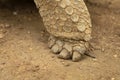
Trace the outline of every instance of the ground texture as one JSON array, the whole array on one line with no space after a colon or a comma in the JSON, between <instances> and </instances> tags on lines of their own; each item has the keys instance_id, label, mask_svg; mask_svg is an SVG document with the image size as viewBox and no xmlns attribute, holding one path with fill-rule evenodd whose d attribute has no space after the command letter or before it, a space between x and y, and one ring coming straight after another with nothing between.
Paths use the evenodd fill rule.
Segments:
<instances>
[{"instance_id":1,"label":"ground texture","mask_svg":"<svg viewBox=\"0 0 120 80\"><path fill-rule=\"evenodd\" d=\"M93 39L91 40L92 50L93 48L93 53L96 57L95 59L88 57L84 56L84 60L83 58L80 62L74 62L66 60L58 59L56 55L51 52L48 48L47 42L48 34L44 28L44 26L41 18L39 15L37 10L34 5L34 4L29 3L31 4L22 4L22 6L17 5L15 8L9 8L0 6L0 80L120 80L120 49L120 12L118 11L114 11L107 8L102 8L102 7L89 4L88 5L92 20L93 28Z\"/></svg>"}]
</instances>

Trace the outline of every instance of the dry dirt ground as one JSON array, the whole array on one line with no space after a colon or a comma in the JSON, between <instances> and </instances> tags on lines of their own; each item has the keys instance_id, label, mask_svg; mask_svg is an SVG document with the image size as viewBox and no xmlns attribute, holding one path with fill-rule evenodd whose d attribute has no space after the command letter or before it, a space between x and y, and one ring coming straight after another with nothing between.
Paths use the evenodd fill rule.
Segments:
<instances>
[{"instance_id":1,"label":"dry dirt ground","mask_svg":"<svg viewBox=\"0 0 120 80\"><path fill-rule=\"evenodd\" d=\"M118 11L113 11L109 9L89 4L88 5L92 20L93 28L93 39L91 40L91 44L93 47L93 52L96 57L95 59L88 57L84 56L84 57L85 58L78 62L73 62L70 60L66 60L58 59L56 55L54 54L48 49L47 44L48 33L46 33L41 17L40 17L36 8L34 4L30 3L23 4L22 2L21 6L17 5L10 7L0 6L0 80L120 80L120 12Z\"/></svg>"}]
</instances>

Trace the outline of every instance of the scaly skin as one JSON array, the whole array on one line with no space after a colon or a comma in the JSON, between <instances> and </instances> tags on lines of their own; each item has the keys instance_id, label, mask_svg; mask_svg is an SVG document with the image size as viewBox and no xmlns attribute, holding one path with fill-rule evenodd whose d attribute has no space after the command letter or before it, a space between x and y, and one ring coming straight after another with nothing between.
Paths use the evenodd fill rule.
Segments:
<instances>
[{"instance_id":1,"label":"scaly skin","mask_svg":"<svg viewBox=\"0 0 120 80\"><path fill-rule=\"evenodd\" d=\"M73 61L79 61L81 57L85 52L88 48L89 46L88 42L91 38L91 22L89 13L85 4L83 0L34 0L39 10L40 14L43 19L44 24L47 30L50 34L51 35L49 39L49 46L52 51L59 54L59 58L68 59L72 58Z\"/></svg>"}]
</instances>

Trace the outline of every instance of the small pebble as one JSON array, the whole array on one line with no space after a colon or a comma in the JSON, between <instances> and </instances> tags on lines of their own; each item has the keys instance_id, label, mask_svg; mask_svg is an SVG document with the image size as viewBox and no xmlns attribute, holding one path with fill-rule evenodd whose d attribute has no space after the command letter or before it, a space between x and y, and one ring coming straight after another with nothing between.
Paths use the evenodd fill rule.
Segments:
<instances>
[{"instance_id":1,"label":"small pebble","mask_svg":"<svg viewBox=\"0 0 120 80\"><path fill-rule=\"evenodd\" d=\"M66 63L68 64L65 64L66 67L70 66L70 64Z\"/></svg>"},{"instance_id":2,"label":"small pebble","mask_svg":"<svg viewBox=\"0 0 120 80\"><path fill-rule=\"evenodd\" d=\"M119 56L116 54L112 56L115 58L117 58Z\"/></svg>"},{"instance_id":3,"label":"small pebble","mask_svg":"<svg viewBox=\"0 0 120 80\"><path fill-rule=\"evenodd\" d=\"M104 52L105 50L106 49L102 48L101 51Z\"/></svg>"},{"instance_id":4,"label":"small pebble","mask_svg":"<svg viewBox=\"0 0 120 80\"><path fill-rule=\"evenodd\" d=\"M28 49L32 51L33 49L34 48L30 48Z\"/></svg>"},{"instance_id":5,"label":"small pebble","mask_svg":"<svg viewBox=\"0 0 120 80\"><path fill-rule=\"evenodd\" d=\"M115 78L111 78L111 80L115 80Z\"/></svg>"},{"instance_id":6,"label":"small pebble","mask_svg":"<svg viewBox=\"0 0 120 80\"><path fill-rule=\"evenodd\" d=\"M30 34L32 32L29 31L26 33Z\"/></svg>"},{"instance_id":7,"label":"small pebble","mask_svg":"<svg viewBox=\"0 0 120 80\"><path fill-rule=\"evenodd\" d=\"M62 64L67 67L70 66L70 63L67 63L62 61Z\"/></svg>"},{"instance_id":8,"label":"small pebble","mask_svg":"<svg viewBox=\"0 0 120 80\"><path fill-rule=\"evenodd\" d=\"M0 39L4 38L5 35L4 34L0 34Z\"/></svg>"},{"instance_id":9,"label":"small pebble","mask_svg":"<svg viewBox=\"0 0 120 80\"><path fill-rule=\"evenodd\" d=\"M19 14L15 11L14 10L13 15L17 15Z\"/></svg>"},{"instance_id":10,"label":"small pebble","mask_svg":"<svg viewBox=\"0 0 120 80\"><path fill-rule=\"evenodd\" d=\"M5 23L5 28L10 28L11 26L12 25L6 24Z\"/></svg>"},{"instance_id":11,"label":"small pebble","mask_svg":"<svg viewBox=\"0 0 120 80\"><path fill-rule=\"evenodd\" d=\"M97 59L93 59L93 61L97 61Z\"/></svg>"},{"instance_id":12,"label":"small pebble","mask_svg":"<svg viewBox=\"0 0 120 80\"><path fill-rule=\"evenodd\" d=\"M50 56L53 58L55 58L55 56Z\"/></svg>"},{"instance_id":13,"label":"small pebble","mask_svg":"<svg viewBox=\"0 0 120 80\"><path fill-rule=\"evenodd\" d=\"M71 64L67 63L62 64L67 67L70 66L70 65Z\"/></svg>"}]
</instances>

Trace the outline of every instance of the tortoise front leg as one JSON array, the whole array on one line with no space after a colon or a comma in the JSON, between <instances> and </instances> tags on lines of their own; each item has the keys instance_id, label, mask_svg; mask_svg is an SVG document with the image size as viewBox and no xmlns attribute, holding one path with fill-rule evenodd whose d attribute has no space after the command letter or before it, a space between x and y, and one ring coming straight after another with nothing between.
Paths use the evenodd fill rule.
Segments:
<instances>
[{"instance_id":1,"label":"tortoise front leg","mask_svg":"<svg viewBox=\"0 0 120 80\"><path fill-rule=\"evenodd\" d=\"M42 16L44 24L48 32L50 33L51 37L49 39L49 46L52 51L59 54L59 58L68 59L72 58L73 61L78 61L88 48L89 46L88 42L91 38L91 22L89 13L87 8L83 0L35 0L35 2L37 6L39 9L40 15Z\"/></svg>"}]
</instances>

